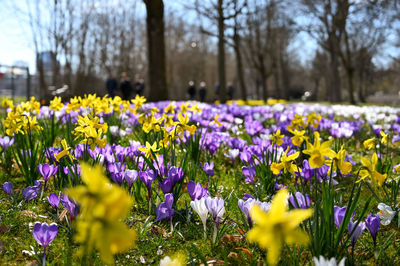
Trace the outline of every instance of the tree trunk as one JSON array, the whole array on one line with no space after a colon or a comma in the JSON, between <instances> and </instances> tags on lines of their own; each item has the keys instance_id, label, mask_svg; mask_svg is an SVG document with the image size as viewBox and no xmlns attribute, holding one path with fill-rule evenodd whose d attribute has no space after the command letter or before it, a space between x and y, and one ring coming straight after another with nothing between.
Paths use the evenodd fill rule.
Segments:
<instances>
[{"instance_id":1,"label":"tree trunk","mask_svg":"<svg viewBox=\"0 0 400 266\"><path fill-rule=\"evenodd\" d=\"M224 38L224 23L223 4L223 0L218 0L218 63L219 85L219 96L221 103L225 103L227 99L226 83L225 68L225 59Z\"/></svg>"},{"instance_id":2,"label":"tree trunk","mask_svg":"<svg viewBox=\"0 0 400 266\"><path fill-rule=\"evenodd\" d=\"M149 100L154 101L168 100L168 92L166 80L166 66L165 51L164 28L164 5L162 0L143 0L146 6L147 16L146 20L147 24L148 60L148 82L150 90Z\"/></svg>"},{"instance_id":3,"label":"tree trunk","mask_svg":"<svg viewBox=\"0 0 400 266\"><path fill-rule=\"evenodd\" d=\"M247 102L247 90L246 85L244 80L243 65L241 57L240 46L240 37L238 33L237 34L237 29L235 26L233 39L234 41L234 48L236 59L236 63L238 79L241 92L242 99Z\"/></svg>"}]
</instances>

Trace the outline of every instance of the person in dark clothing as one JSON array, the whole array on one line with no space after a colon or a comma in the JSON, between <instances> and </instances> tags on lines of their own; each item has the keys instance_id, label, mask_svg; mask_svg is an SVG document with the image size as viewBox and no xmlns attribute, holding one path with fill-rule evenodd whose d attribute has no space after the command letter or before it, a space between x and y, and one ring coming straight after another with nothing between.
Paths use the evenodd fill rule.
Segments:
<instances>
[{"instance_id":1,"label":"person in dark clothing","mask_svg":"<svg viewBox=\"0 0 400 266\"><path fill-rule=\"evenodd\" d=\"M199 94L200 98L200 101L203 102L205 101L206 95L207 93L206 84L203 80L200 84Z\"/></svg>"},{"instance_id":2,"label":"person in dark clothing","mask_svg":"<svg viewBox=\"0 0 400 266\"><path fill-rule=\"evenodd\" d=\"M136 81L134 87L135 85L135 93L140 96L143 96L143 92L145 87L144 81L140 76L136 76Z\"/></svg>"},{"instance_id":3,"label":"person in dark clothing","mask_svg":"<svg viewBox=\"0 0 400 266\"><path fill-rule=\"evenodd\" d=\"M234 89L233 85L232 83L228 83L227 91L228 99L231 100L233 99Z\"/></svg>"},{"instance_id":4,"label":"person in dark clothing","mask_svg":"<svg viewBox=\"0 0 400 266\"><path fill-rule=\"evenodd\" d=\"M190 81L189 83L188 90L189 98L190 100L194 100L195 98L196 92L196 88L193 81Z\"/></svg>"},{"instance_id":5,"label":"person in dark clothing","mask_svg":"<svg viewBox=\"0 0 400 266\"><path fill-rule=\"evenodd\" d=\"M133 90L131 84L131 83L126 73L127 72L122 72L121 76L120 89L122 93L123 99L124 100L128 100L131 98L132 90Z\"/></svg>"},{"instance_id":6,"label":"person in dark clothing","mask_svg":"<svg viewBox=\"0 0 400 266\"><path fill-rule=\"evenodd\" d=\"M106 86L107 92L109 96L109 97L113 98L115 97L115 93L118 88L118 83L113 74L110 74L106 82Z\"/></svg>"}]
</instances>

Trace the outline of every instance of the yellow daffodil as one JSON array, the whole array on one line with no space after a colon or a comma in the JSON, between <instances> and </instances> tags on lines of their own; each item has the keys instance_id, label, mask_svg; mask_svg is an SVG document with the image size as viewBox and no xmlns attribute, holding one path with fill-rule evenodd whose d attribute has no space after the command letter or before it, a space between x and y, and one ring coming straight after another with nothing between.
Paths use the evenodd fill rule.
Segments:
<instances>
[{"instance_id":1,"label":"yellow daffodil","mask_svg":"<svg viewBox=\"0 0 400 266\"><path fill-rule=\"evenodd\" d=\"M138 147L139 150L144 153L145 157L154 159L153 152L156 157L157 155L157 153L156 153L159 149L157 148L157 144L155 141L151 146L150 143L146 141L145 147Z\"/></svg>"},{"instance_id":2,"label":"yellow daffodil","mask_svg":"<svg viewBox=\"0 0 400 266\"><path fill-rule=\"evenodd\" d=\"M301 130L301 131L294 129L296 130L290 131L294 136L291 138L293 145L300 147L303 142L304 142L305 138L304 133L305 135L305 130Z\"/></svg>"},{"instance_id":3,"label":"yellow daffodil","mask_svg":"<svg viewBox=\"0 0 400 266\"><path fill-rule=\"evenodd\" d=\"M287 155L289 148L287 148L287 149L282 155L280 159L280 163L275 163L274 161L271 165L271 169L273 173L273 174L278 175L282 169L284 169L284 173L291 173L294 178L295 176L295 172L301 171L301 169L296 166L293 162L293 161L299 157L300 152L297 152L288 156Z\"/></svg>"},{"instance_id":4,"label":"yellow daffodil","mask_svg":"<svg viewBox=\"0 0 400 266\"><path fill-rule=\"evenodd\" d=\"M314 144L307 142L307 149L302 151L305 154L310 155L309 162L310 166L313 168L318 168L322 167L325 163L325 157L327 157L331 158L335 156L335 152L334 151L330 149L331 144L333 140L329 140L324 142L321 144L319 138L320 137L319 132L315 131L314 134Z\"/></svg>"},{"instance_id":5,"label":"yellow daffodil","mask_svg":"<svg viewBox=\"0 0 400 266\"><path fill-rule=\"evenodd\" d=\"M344 161L346 156L346 149L345 151L344 146L343 144L339 152L335 154L336 155L332 158L333 162L333 169L330 168L330 171L335 171L338 169L340 170L341 174L346 175L350 173L352 169L352 165L350 162L346 162ZM331 168L332 162L332 161L327 161L327 163Z\"/></svg>"},{"instance_id":6,"label":"yellow daffodil","mask_svg":"<svg viewBox=\"0 0 400 266\"><path fill-rule=\"evenodd\" d=\"M314 128L315 129L317 128L321 120L321 116L319 115L318 117L314 112L307 115L307 122L308 126L312 125Z\"/></svg>"},{"instance_id":7,"label":"yellow daffodil","mask_svg":"<svg viewBox=\"0 0 400 266\"><path fill-rule=\"evenodd\" d=\"M264 212L257 204L253 204L253 206L250 210L250 215L255 224L251 230L247 233L247 239L251 242L257 243L261 248L267 250L267 260L269 264L276 265L279 261L281 250L284 243L291 245L295 244L306 246L309 242L309 236L302 230L298 229L298 225L303 221L311 217L313 213L313 209L298 209L288 212L288 206L287 202L288 198L288 191L285 189L281 189L273 199L270 208L268 212Z\"/></svg>"},{"instance_id":8,"label":"yellow daffodil","mask_svg":"<svg viewBox=\"0 0 400 266\"><path fill-rule=\"evenodd\" d=\"M79 203L81 210L75 224L76 232L75 241L81 244L80 255L86 255L82 252L90 253L93 248L99 250L102 261L107 264L112 264L114 261L113 256L117 253L126 251L133 247L137 238L137 233L133 230L128 228L122 221L129 213L132 203L130 196L121 187L111 184L103 173L101 166L92 167L86 164L81 164L81 179L85 185L78 186L67 190L66 194Z\"/></svg>"},{"instance_id":9,"label":"yellow daffodil","mask_svg":"<svg viewBox=\"0 0 400 266\"><path fill-rule=\"evenodd\" d=\"M381 143L387 145L388 139L387 133L386 135L384 131L381 131L380 134L382 138L381 141Z\"/></svg>"},{"instance_id":10,"label":"yellow daffodil","mask_svg":"<svg viewBox=\"0 0 400 266\"><path fill-rule=\"evenodd\" d=\"M281 134L281 130L279 129L274 133L273 133L271 137L272 141L272 143L277 145L279 146L283 144L283 140L281 139L285 136Z\"/></svg>"},{"instance_id":11,"label":"yellow daffodil","mask_svg":"<svg viewBox=\"0 0 400 266\"><path fill-rule=\"evenodd\" d=\"M169 113L174 114L175 112L176 105L172 104L169 104L168 106L164 108L164 113L167 113L165 114Z\"/></svg>"},{"instance_id":12,"label":"yellow daffodil","mask_svg":"<svg viewBox=\"0 0 400 266\"><path fill-rule=\"evenodd\" d=\"M54 154L54 156L58 163L60 160L60 159L67 155L68 155L71 160L73 160L75 159L73 155L70 153L71 147L69 147L65 139L64 138L61 142L62 147L63 149L60 153Z\"/></svg>"},{"instance_id":13,"label":"yellow daffodil","mask_svg":"<svg viewBox=\"0 0 400 266\"><path fill-rule=\"evenodd\" d=\"M387 174L382 174L375 170L378 162L378 158L376 153L375 152L372 156L371 160L368 159L364 157L361 158L361 163L362 161L363 167L359 172L360 176L360 179L355 182L357 183L363 180L367 177L371 177L370 178L375 186L376 182L380 186L384 183L387 177Z\"/></svg>"},{"instance_id":14,"label":"yellow daffodil","mask_svg":"<svg viewBox=\"0 0 400 266\"><path fill-rule=\"evenodd\" d=\"M50 101L49 109L56 111L60 111L64 106L64 103L63 105L61 97L57 97L57 96L53 98L54 99Z\"/></svg>"},{"instance_id":15,"label":"yellow daffodil","mask_svg":"<svg viewBox=\"0 0 400 266\"><path fill-rule=\"evenodd\" d=\"M219 115L217 114L216 114L213 121L210 123L215 123L220 127L222 125L218 120Z\"/></svg>"},{"instance_id":16,"label":"yellow daffodil","mask_svg":"<svg viewBox=\"0 0 400 266\"><path fill-rule=\"evenodd\" d=\"M13 109L14 107L14 105L13 100L12 100L7 97L5 98L3 98L1 104L2 107L5 108L9 108Z\"/></svg>"},{"instance_id":17,"label":"yellow daffodil","mask_svg":"<svg viewBox=\"0 0 400 266\"><path fill-rule=\"evenodd\" d=\"M133 104L134 102L136 109L142 108L141 107L143 104L144 103L147 101L145 97L144 96L140 96L137 94L135 98L131 100Z\"/></svg>"},{"instance_id":18,"label":"yellow daffodil","mask_svg":"<svg viewBox=\"0 0 400 266\"><path fill-rule=\"evenodd\" d=\"M365 140L363 143L364 148L368 150L370 150L374 148L375 146L375 140L374 138L370 138L370 139Z\"/></svg>"}]
</instances>

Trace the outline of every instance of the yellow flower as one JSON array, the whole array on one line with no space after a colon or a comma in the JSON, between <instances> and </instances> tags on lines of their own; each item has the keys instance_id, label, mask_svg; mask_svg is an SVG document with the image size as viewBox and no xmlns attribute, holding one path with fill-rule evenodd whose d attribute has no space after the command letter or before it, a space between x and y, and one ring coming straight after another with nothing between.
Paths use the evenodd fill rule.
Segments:
<instances>
[{"instance_id":1,"label":"yellow flower","mask_svg":"<svg viewBox=\"0 0 400 266\"><path fill-rule=\"evenodd\" d=\"M293 145L300 147L302 143L303 143L305 139L304 134L305 134L305 130L297 131L299 130L290 130L290 131L294 136L291 138Z\"/></svg>"},{"instance_id":2,"label":"yellow flower","mask_svg":"<svg viewBox=\"0 0 400 266\"><path fill-rule=\"evenodd\" d=\"M108 131L108 127L107 123L100 124L99 117L83 116L78 116L77 126L75 128L73 133L77 138L81 138L81 143L89 145L93 151L97 144L100 148L104 148L107 142L106 139L102 138L103 134Z\"/></svg>"},{"instance_id":3,"label":"yellow flower","mask_svg":"<svg viewBox=\"0 0 400 266\"><path fill-rule=\"evenodd\" d=\"M189 121L189 117L185 114L185 116L181 115L183 114L181 113L178 114L178 118L179 124L178 122L177 128L176 130L178 134L181 133L183 133L184 130L186 130L192 135L195 133L196 129L197 129L195 125L191 125L191 126L188 125Z\"/></svg>"},{"instance_id":4,"label":"yellow flower","mask_svg":"<svg viewBox=\"0 0 400 266\"><path fill-rule=\"evenodd\" d=\"M368 158L363 157L362 156L361 161L363 165L363 169L360 170L360 179L355 182L357 183L363 180L367 177L370 177L374 185L375 185L377 181L379 186L381 186L385 181L387 177L387 174L382 174L376 171L376 167L378 162L378 158L376 153L375 152L372 156L371 160L366 159Z\"/></svg>"},{"instance_id":5,"label":"yellow flower","mask_svg":"<svg viewBox=\"0 0 400 266\"><path fill-rule=\"evenodd\" d=\"M319 140L319 136L320 138L319 132L315 131L314 134L314 144L307 142L307 149L302 151L305 154L310 155L309 162L310 166L313 168L318 168L322 167L325 163L325 157L327 157L331 158L335 156L335 152L329 148L333 140L330 140L326 141L321 144Z\"/></svg>"},{"instance_id":6,"label":"yellow flower","mask_svg":"<svg viewBox=\"0 0 400 266\"><path fill-rule=\"evenodd\" d=\"M384 131L381 131L380 134L382 136L381 143L386 145L387 144L388 138L387 134L384 133Z\"/></svg>"},{"instance_id":7,"label":"yellow flower","mask_svg":"<svg viewBox=\"0 0 400 266\"><path fill-rule=\"evenodd\" d=\"M5 120L4 121L4 125L6 129L6 133L7 135L12 136L14 133L17 134L19 133L24 134L24 132L22 129L23 123L23 119L21 114L17 112L11 111L7 113L7 116Z\"/></svg>"},{"instance_id":8,"label":"yellow flower","mask_svg":"<svg viewBox=\"0 0 400 266\"><path fill-rule=\"evenodd\" d=\"M138 147L139 150L145 154L145 157L149 158L150 156L153 160L154 159L153 152L156 157L159 154L155 153L160 149L157 149L157 144L155 141L151 146L150 143L146 141L146 147Z\"/></svg>"},{"instance_id":9,"label":"yellow flower","mask_svg":"<svg viewBox=\"0 0 400 266\"><path fill-rule=\"evenodd\" d=\"M53 98L54 99L50 101L50 104L49 109L56 111L60 111L64 106L64 104L62 102L61 97L57 97L57 96Z\"/></svg>"},{"instance_id":10,"label":"yellow flower","mask_svg":"<svg viewBox=\"0 0 400 266\"><path fill-rule=\"evenodd\" d=\"M213 121L210 123L215 123L220 127L222 125L218 120L219 115L217 114L216 114Z\"/></svg>"},{"instance_id":11,"label":"yellow flower","mask_svg":"<svg viewBox=\"0 0 400 266\"><path fill-rule=\"evenodd\" d=\"M279 146L282 145L283 141L282 139L284 136L285 135L281 135L281 130L279 129L274 133L273 133L271 137L272 139L273 144L275 144Z\"/></svg>"},{"instance_id":12,"label":"yellow flower","mask_svg":"<svg viewBox=\"0 0 400 266\"><path fill-rule=\"evenodd\" d=\"M57 162L59 162L61 158L62 158L66 155L68 155L71 160L73 160L75 159L74 156L70 153L71 147L69 147L65 139L64 138L61 142L61 144L63 149L60 153L54 154L55 159L56 157Z\"/></svg>"},{"instance_id":13,"label":"yellow flower","mask_svg":"<svg viewBox=\"0 0 400 266\"><path fill-rule=\"evenodd\" d=\"M263 249L268 250L267 257L268 263L275 266L279 261L282 246L285 242L290 245L294 244L306 246L309 242L309 237L303 230L298 229L298 225L304 220L312 216L314 210L310 209L298 209L288 212L288 207L287 203L288 197L288 191L285 189L281 189L273 199L269 211L265 212L256 204L254 204L250 211L250 215L255 224L253 228L247 233L247 239L251 242L255 242Z\"/></svg>"},{"instance_id":14,"label":"yellow flower","mask_svg":"<svg viewBox=\"0 0 400 266\"><path fill-rule=\"evenodd\" d=\"M177 107L173 104L169 104L168 106L164 108L164 113L169 113L174 114L175 112L175 108Z\"/></svg>"},{"instance_id":15,"label":"yellow flower","mask_svg":"<svg viewBox=\"0 0 400 266\"><path fill-rule=\"evenodd\" d=\"M295 153L288 156L287 155L287 154L289 150L289 146L287 149L282 155L280 159L280 163L275 163L274 161L271 165L271 169L273 173L273 174L278 175L282 169L284 169L284 173L288 173L287 172L291 173L294 178L295 176L295 172L301 171L301 169L296 166L296 165L291 162L297 159L300 153L298 152Z\"/></svg>"},{"instance_id":16,"label":"yellow flower","mask_svg":"<svg viewBox=\"0 0 400 266\"><path fill-rule=\"evenodd\" d=\"M12 100L7 97L5 98L3 98L1 104L2 107L5 108L12 108L10 109L14 108L13 100Z\"/></svg>"},{"instance_id":17,"label":"yellow flower","mask_svg":"<svg viewBox=\"0 0 400 266\"><path fill-rule=\"evenodd\" d=\"M160 266L181 266L186 265L186 258L184 254L182 253L178 253L171 257L167 256L160 260Z\"/></svg>"},{"instance_id":18,"label":"yellow flower","mask_svg":"<svg viewBox=\"0 0 400 266\"><path fill-rule=\"evenodd\" d=\"M135 98L131 100L133 104L134 102L136 109L139 109L143 104L144 103L146 102L146 98L144 96L140 96L137 94Z\"/></svg>"},{"instance_id":19,"label":"yellow flower","mask_svg":"<svg viewBox=\"0 0 400 266\"><path fill-rule=\"evenodd\" d=\"M320 121L321 121L321 116L319 115L318 117L314 112L307 115L307 123L310 127L311 124L314 128L315 130L318 126Z\"/></svg>"},{"instance_id":20,"label":"yellow flower","mask_svg":"<svg viewBox=\"0 0 400 266\"><path fill-rule=\"evenodd\" d=\"M370 139L365 140L363 143L364 148L368 150L370 150L374 148L375 146L375 140L374 138L370 138Z\"/></svg>"},{"instance_id":21,"label":"yellow flower","mask_svg":"<svg viewBox=\"0 0 400 266\"><path fill-rule=\"evenodd\" d=\"M331 172L331 170L336 171L337 167L340 170L341 174L346 175L350 173L352 169L352 164L349 162L345 162L346 150L345 151L344 146L343 144L340 150L332 159L334 161L333 165L333 169L330 169ZM331 168L332 161L327 161L327 163Z\"/></svg>"},{"instance_id":22,"label":"yellow flower","mask_svg":"<svg viewBox=\"0 0 400 266\"><path fill-rule=\"evenodd\" d=\"M81 244L80 255L84 255L83 252L90 253L93 248L99 249L101 260L108 265L114 262L113 255L117 253L126 251L133 247L137 238L137 233L133 230L128 228L121 220L125 218L129 213L132 203L130 196L120 187L110 183L103 173L101 166L92 167L86 164L81 164L81 178L85 185L78 186L67 190L66 194L80 204L81 210L76 222L75 226L77 233L75 237L75 241Z\"/></svg>"}]
</instances>

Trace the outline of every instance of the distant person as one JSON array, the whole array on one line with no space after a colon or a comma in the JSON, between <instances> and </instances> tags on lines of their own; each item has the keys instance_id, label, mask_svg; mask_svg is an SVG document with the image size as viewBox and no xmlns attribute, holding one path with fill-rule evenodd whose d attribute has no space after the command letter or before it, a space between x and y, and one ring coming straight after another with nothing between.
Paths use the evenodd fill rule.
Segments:
<instances>
[{"instance_id":1,"label":"distant person","mask_svg":"<svg viewBox=\"0 0 400 266\"><path fill-rule=\"evenodd\" d=\"M131 98L132 90L133 90L131 84L131 83L128 76L127 76L126 72L122 72L121 76L120 87L121 92L123 97L123 100L128 100Z\"/></svg>"},{"instance_id":2,"label":"distant person","mask_svg":"<svg viewBox=\"0 0 400 266\"><path fill-rule=\"evenodd\" d=\"M206 86L206 84L203 80L200 84L199 95L201 103L202 102L204 102L206 98L207 91Z\"/></svg>"},{"instance_id":3,"label":"distant person","mask_svg":"<svg viewBox=\"0 0 400 266\"><path fill-rule=\"evenodd\" d=\"M109 97L114 98L115 96L115 92L117 91L118 87L118 83L116 79L113 74L110 73L110 74L107 80L106 81L106 89L109 96Z\"/></svg>"},{"instance_id":4,"label":"distant person","mask_svg":"<svg viewBox=\"0 0 400 266\"><path fill-rule=\"evenodd\" d=\"M135 91L136 95L143 96L144 89L145 87L144 81L138 74L136 77L135 87Z\"/></svg>"},{"instance_id":5,"label":"distant person","mask_svg":"<svg viewBox=\"0 0 400 266\"><path fill-rule=\"evenodd\" d=\"M196 99L195 98L196 93L196 89L195 85L193 81L190 81L189 83L188 90L187 90L189 95L189 99L192 100Z\"/></svg>"},{"instance_id":6,"label":"distant person","mask_svg":"<svg viewBox=\"0 0 400 266\"><path fill-rule=\"evenodd\" d=\"M233 99L234 89L233 85L232 83L228 83L227 90L227 95L229 100L232 100Z\"/></svg>"}]
</instances>

